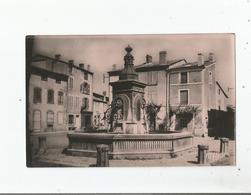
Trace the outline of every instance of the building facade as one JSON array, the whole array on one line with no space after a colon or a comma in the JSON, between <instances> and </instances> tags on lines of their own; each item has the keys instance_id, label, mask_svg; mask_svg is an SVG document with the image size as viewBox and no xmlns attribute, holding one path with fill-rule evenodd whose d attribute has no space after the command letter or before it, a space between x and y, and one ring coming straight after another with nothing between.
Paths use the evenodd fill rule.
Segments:
<instances>
[{"instance_id":1,"label":"building facade","mask_svg":"<svg viewBox=\"0 0 251 195\"><path fill-rule=\"evenodd\" d=\"M69 69L68 92L68 101L67 108L68 126L69 130L84 129L91 127L92 123L93 97L93 73L89 71L89 67L88 70L84 69L84 64L80 64L79 67L74 65L73 61L69 61Z\"/></svg>"},{"instance_id":2,"label":"building facade","mask_svg":"<svg viewBox=\"0 0 251 195\"><path fill-rule=\"evenodd\" d=\"M33 132L45 132L66 131L66 103L67 85L68 75L53 72L32 66L30 70L31 70L30 84L29 91L29 118L30 130Z\"/></svg>"},{"instance_id":3,"label":"building facade","mask_svg":"<svg viewBox=\"0 0 251 195\"><path fill-rule=\"evenodd\" d=\"M156 118L157 127L153 130L162 131L176 130L181 131L190 131L197 135L207 134L207 118L208 120L207 112L211 109L218 109L225 110L226 108L225 100L227 96L225 92L220 85L216 78L215 69L216 63L214 54L210 53L208 60L204 60L204 56L202 54L198 54L198 62L188 63L185 59L171 60L167 60L167 52L162 50L159 54L159 62L153 62L151 55L146 55L146 62L142 64L135 66L135 70L139 76L139 81L147 84L144 97L147 103L147 104L152 103L159 106L160 108ZM108 73L110 82L116 81L121 70L121 69L109 71Z\"/></svg>"},{"instance_id":4,"label":"building facade","mask_svg":"<svg viewBox=\"0 0 251 195\"><path fill-rule=\"evenodd\" d=\"M39 137L44 136L47 138L47 143L49 146L68 145L67 135L68 130L85 129L91 126L92 122L93 98L93 74L90 70L90 67L84 68L84 64L76 66L72 60L66 62L60 59L60 55L55 55L54 58L38 54L33 56L30 68L29 91L29 102L28 111L29 129L31 133L33 145L37 147L39 146Z\"/></svg>"},{"instance_id":5,"label":"building facade","mask_svg":"<svg viewBox=\"0 0 251 195\"><path fill-rule=\"evenodd\" d=\"M66 129L70 130L83 129L91 126L92 120L92 114L93 96L92 98L93 90L93 72L90 71L90 64L86 68L84 64L79 64L79 66L75 65L73 60L69 60L68 62L61 60L61 56L57 55L53 58L39 54L35 56L34 55L32 63L32 67L40 68L42 70L49 71L53 73L58 74L66 75L67 77L65 93L66 98L65 99L65 114L66 112L65 121ZM48 81L44 84L48 85ZM53 86L53 84L50 85Z\"/></svg>"}]
</instances>

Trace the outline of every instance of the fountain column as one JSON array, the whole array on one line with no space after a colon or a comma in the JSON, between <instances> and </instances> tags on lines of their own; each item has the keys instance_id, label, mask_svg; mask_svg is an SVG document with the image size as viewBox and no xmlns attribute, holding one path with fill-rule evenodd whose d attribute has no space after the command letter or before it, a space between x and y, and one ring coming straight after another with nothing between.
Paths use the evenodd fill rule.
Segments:
<instances>
[{"instance_id":1,"label":"fountain column","mask_svg":"<svg viewBox=\"0 0 251 195\"><path fill-rule=\"evenodd\" d=\"M119 76L119 80L115 82L110 83L113 89L113 95L112 112L114 116L114 123L111 130L113 132L129 134L143 134L147 132L145 128L142 123L142 109L144 102L144 89L146 86L146 84L138 81L138 75L134 68L134 63L133 65L134 58L131 53L133 49L129 45L125 49L126 53L124 57L124 68ZM121 114L118 113L123 113Z\"/></svg>"}]
</instances>

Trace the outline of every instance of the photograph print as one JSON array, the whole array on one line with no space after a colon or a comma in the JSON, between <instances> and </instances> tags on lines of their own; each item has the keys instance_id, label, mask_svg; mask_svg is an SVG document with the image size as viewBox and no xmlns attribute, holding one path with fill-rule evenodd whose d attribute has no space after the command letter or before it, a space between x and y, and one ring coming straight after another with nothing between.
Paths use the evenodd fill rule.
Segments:
<instances>
[{"instance_id":1,"label":"photograph print","mask_svg":"<svg viewBox=\"0 0 251 195\"><path fill-rule=\"evenodd\" d=\"M26 161L27 167L133 167L204 166L234 166L236 161L235 146L235 54L235 34L178 34L102 35L26 35Z\"/></svg>"}]
</instances>

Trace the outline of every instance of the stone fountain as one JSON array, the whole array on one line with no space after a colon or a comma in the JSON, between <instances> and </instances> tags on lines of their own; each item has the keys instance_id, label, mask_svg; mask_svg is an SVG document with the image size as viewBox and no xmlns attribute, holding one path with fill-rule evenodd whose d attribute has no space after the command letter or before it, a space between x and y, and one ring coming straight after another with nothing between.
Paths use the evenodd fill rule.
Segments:
<instances>
[{"instance_id":1,"label":"stone fountain","mask_svg":"<svg viewBox=\"0 0 251 195\"><path fill-rule=\"evenodd\" d=\"M109 113L110 127L107 133L89 133L76 131L72 133L68 133L69 145L66 152L71 155L90 156L96 157L96 146L100 144L107 144L109 147L109 155L111 159L126 159L165 158L170 158L183 153L193 148L193 136L189 133L181 133L149 134L146 126L145 115L145 111L144 89L147 85L138 80L138 75L134 69L133 61L132 48L128 45L125 49L127 53L124 57L124 68L119 77L118 81L110 83L113 89L113 99Z\"/></svg>"}]
</instances>

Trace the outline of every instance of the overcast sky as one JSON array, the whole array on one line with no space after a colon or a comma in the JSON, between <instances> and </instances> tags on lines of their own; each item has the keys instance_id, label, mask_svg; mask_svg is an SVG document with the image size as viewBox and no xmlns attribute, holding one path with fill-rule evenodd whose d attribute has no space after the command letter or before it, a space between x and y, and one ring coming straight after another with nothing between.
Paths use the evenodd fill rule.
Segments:
<instances>
[{"instance_id":1,"label":"overcast sky","mask_svg":"<svg viewBox=\"0 0 251 195\"><path fill-rule=\"evenodd\" d=\"M125 54L125 48L129 43L133 49L134 63L136 65L144 63L146 54L149 54L153 56L153 61L158 61L159 57L159 51L163 50L167 51L167 59L170 60L184 58L189 62L196 61L198 53L203 53L207 60L209 52L215 53L217 62L216 67L218 81L226 91L228 87L235 88L235 70L234 35L230 34L191 34L189 35L131 35L87 36L37 36L35 41L34 52L52 56L56 54L61 54L63 59L67 60L73 59L76 64L82 63L91 65L91 69L94 73L94 91L95 91L101 94L105 87L102 83L102 74L111 69L113 64L117 64L117 67L122 67L124 63L123 58ZM234 104L235 100L232 94L230 102Z\"/></svg>"}]
</instances>

